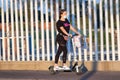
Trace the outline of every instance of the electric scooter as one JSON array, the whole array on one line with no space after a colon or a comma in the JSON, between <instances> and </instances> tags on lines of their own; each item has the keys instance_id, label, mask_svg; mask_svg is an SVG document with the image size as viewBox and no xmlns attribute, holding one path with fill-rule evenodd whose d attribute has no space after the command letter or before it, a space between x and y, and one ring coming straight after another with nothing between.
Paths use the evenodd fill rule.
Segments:
<instances>
[{"instance_id":1,"label":"electric scooter","mask_svg":"<svg viewBox=\"0 0 120 80\"><path fill-rule=\"evenodd\" d=\"M62 69L54 70L54 66L51 66L48 68L51 73L51 74L55 74L59 72L76 72L76 74L83 74L87 72L89 70L85 67L84 62L83 60L82 63L79 67L78 62L77 58L75 61L75 63L73 66L72 63L74 60L72 59L70 63L70 65L69 69L65 70L62 66L58 66ZM78 41L77 43L75 43L75 39L79 38L79 42L80 41L80 37L76 37L79 35L76 34L71 37L73 46L78 45ZM86 36L82 37L84 38L84 48L87 48ZM76 55L74 55L75 59L76 57ZM80 42L79 43L80 45Z\"/></svg>"}]
</instances>

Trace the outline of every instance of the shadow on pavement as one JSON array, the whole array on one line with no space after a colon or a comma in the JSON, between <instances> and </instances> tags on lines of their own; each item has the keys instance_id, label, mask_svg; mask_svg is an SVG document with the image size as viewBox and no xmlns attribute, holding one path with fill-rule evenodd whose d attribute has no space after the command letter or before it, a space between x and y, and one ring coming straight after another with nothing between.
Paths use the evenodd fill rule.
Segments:
<instances>
[{"instance_id":1,"label":"shadow on pavement","mask_svg":"<svg viewBox=\"0 0 120 80\"><path fill-rule=\"evenodd\" d=\"M93 61L92 71L89 72L83 75L80 79L81 80L87 80L96 73L97 69L97 61L95 61L94 63Z\"/></svg>"}]
</instances>

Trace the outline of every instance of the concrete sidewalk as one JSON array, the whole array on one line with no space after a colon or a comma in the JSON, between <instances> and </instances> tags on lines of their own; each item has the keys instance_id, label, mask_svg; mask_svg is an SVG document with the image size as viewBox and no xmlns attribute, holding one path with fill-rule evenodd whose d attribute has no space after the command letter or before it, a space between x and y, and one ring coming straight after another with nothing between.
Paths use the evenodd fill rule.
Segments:
<instances>
[{"instance_id":1,"label":"concrete sidewalk","mask_svg":"<svg viewBox=\"0 0 120 80\"><path fill-rule=\"evenodd\" d=\"M55 75L51 75L50 72L46 71L0 71L0 80L120 80L120 72L88 72L85 74L81 75L77 75L73 72L61 72Z\"/></svg>"}]
</instances>

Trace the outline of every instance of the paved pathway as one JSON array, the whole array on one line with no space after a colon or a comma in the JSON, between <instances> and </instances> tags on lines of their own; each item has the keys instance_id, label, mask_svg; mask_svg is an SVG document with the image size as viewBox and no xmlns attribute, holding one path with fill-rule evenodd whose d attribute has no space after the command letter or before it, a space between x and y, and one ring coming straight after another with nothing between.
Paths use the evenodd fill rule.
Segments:
<instances>
[{"instance_id":1,"label":"paved pathway","mask_svg":"<svg viewBox=\"0 0 120 80\"><path fill-rule=\"evenodd\" d=\"M88 72L85 74L81 75L77 75L73 72L62 72L55 75L51 75L48 71L0 71L0 80L120 80L120 72Z\"/></svg>"}]
</instances>

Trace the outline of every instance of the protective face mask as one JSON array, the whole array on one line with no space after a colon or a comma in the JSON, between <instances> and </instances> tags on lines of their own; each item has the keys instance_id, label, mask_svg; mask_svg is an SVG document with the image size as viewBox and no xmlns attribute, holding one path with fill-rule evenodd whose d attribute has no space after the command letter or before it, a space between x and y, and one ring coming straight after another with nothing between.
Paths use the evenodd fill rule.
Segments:
<instances>
[{"instance_id":1,"label":"protective face mask","mask_svg":"<svg viewBox=\"0 0 120 80\"><path fill-rule=\"evenodd\" d=\"M64 16L64 18L67 18L67 16Z\"/></svg>"}]
</instances>

